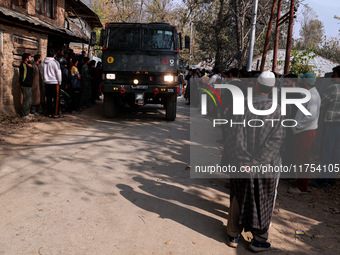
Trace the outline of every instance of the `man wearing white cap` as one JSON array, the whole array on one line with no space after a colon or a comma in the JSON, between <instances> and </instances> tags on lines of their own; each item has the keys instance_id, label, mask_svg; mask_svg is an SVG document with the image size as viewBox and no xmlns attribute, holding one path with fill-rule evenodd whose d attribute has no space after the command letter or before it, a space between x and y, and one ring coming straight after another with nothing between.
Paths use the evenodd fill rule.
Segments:
<instances>
[{"instance_id":1,"label":"man wearing white cap","mask_svg":"<svg viewBox=\"0 0 340 255\"><path fill-rule=\"evenodd\" d=\"M277 177L264 178L259 174L249 172L249 174L245 173L243 178L231 178L230 182L231 186L230 195L230 208L228 218L227 231L228 245L235 248L237 247L239 241L239 237L243 229L252 232L253 238L250 245L250 249L254 251L263 251L270 248L270 243L267 242L268 236L268 231L271 220L275 198L275 192L277 181ZM239 123L245 120L250 120L255 119L263 121L264 125L260 127L256 127L240 125L233 125L230 132L227 136L223 155L222 164L228 164L235 166L239 169L246 166L266 165L277 166L280 164L280 149L284 136L284 130L280 123L283 120L279 106L273 113L266 116L259 116L252 113L249 109L245 109L245 114L234 116L233 122ZM256 110L266 110L272 108L272 100L268 98L275 84L275 75L271 72L264 72L257 78L257 82L252 86L255 93L253 97L253 105ZM269 123L264 119L274 119L281 120L274 123Z\"/></svg>"}]
</instances>

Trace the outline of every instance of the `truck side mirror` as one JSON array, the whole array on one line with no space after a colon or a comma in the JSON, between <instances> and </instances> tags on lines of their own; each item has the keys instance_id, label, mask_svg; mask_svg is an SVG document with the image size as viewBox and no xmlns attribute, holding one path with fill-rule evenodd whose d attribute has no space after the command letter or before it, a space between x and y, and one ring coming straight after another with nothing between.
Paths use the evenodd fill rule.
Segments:
<instances>
[{"instance_id":1,"label":"truck side mirror","mask_svg":"<svg viewBox=\"0 0 340 255\"><path fill-rule=\"evenodd\" d=\"M178 33L179 39L179 48L181 51L183 47L182 44L182 33Z\"/></svg>"},{"instance_id":2,"label":"truck side mirror","mask_svg":"<svg viewBox=\"0 0 340 255\"><path fill-rule=\"evenodd\" d=\"M190 49L190 37L189 36L185 36L185 47L186 49Z\"/></svg>"},{"instance_id":3,"label":"truck side mirror","mask_svg":"<svg viewBox=\"0 0 340 255\"><path fill-rule=\"evenodd\" d=\"M101 29L100 38L100 46L103 46L104 44L105 29Z\"/></svg>"},{"instance_id":4,"label":"truck side mirror","mask_svg":"<svg viewBox=\"0 0 340 255\"><path fill-rule=\"evenodd\" d=\"M89 46L94 46L96 43L96 32L91 32L91 36Z\"/></svg>"}]
</instances>

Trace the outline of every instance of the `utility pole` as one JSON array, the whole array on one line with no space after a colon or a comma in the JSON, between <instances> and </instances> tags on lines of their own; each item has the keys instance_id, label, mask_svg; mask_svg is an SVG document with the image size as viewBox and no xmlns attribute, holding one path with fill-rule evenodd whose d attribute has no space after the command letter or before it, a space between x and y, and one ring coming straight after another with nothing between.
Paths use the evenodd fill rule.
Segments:
<instances>
[{"instance_id":1,"label":"utility pole","mask_svg":"<svg viewBox=\"0 0 340 255\"><path fill-rule=\"evenodd\" d=\"M290 14L289 19L288 36L287 41L286 54L285 61L284 74L288 74L289 72L290 60L292 44L293 29L294 21L295 4L295 0L291 0Z\"/></svg>"},{"instance_id":2,"label":"utility pole","mask_svg":"<svg viewBox=\"0 0 340 255\"><path fill-rule=\"evenodd\" d=\"M281 17L282 5L283 0L278 0L277 16L276 21L275 35L275 39L273 55L273 60L272 71L275 72L277 71L277 61L279 44L280 30L280 26L289 21L287 40L286 53L285 65L284 70L284 74L287 74L289 71L290 59L292 44L293 28L295 15L294 15L297 10L295 6L296 0L288 0L291 2L290 11ZM265 44L262 59L260 71L263 72L267 55L272 27L274 17L275 8L277 0L273 0L273 4L272 13L270 20Z\"/></svg>"},{"instance_id":3,"label":"utility pole","mask_svg":"<svg viewBox=\"0 0 340 255\"><path fill-rule=\"evenodd\" d=\"M192 44L190 42L189 53L189 59L188 64L190 70L191 58L191 48ZM191 20L190 25L191 26L190 29L191 29L190 36L190 40L192 40L192 33L193 35L192 30L192 22Z\"/></svg>"},{"instance_id":4,"label":"utility pole","mask_svg":"<svg viewBox=\"0 0 340 255\"><path fill-rule=\"evenodd\" d=\"M269 23L268 28L267 36L266 37L264 49L261 64L260 71L263 72L264 70L265 63L269 46L270 41L271 33L274 17L276 6L277 0L274 0L273 2L271 14Z\"/></svg>"},{"instance_id":5,"label":"utility pole","mask_svg":"<svg viewBox=\"0 0 340 255\"><path fill-rule=\"evenodd\" d=\"M277 16L276 25L276 29L275 33L276 35L274 47L273 58L273 62L272 71L276 73L277 71L277 60L279 44L280 29L280 25L279 21L281 17L282 1L283 0L279 0L278 5Z\"/></svg>"},{"instance_id":6,"label":"utility pole","mask_svg":"<svg viewBox=\"0 0 340 255\"><path fill-rule=\"evenodd\" d=\"M255 38L256 26L257 16L258 4L258 0L254 0L253 16L251 28L250 42L249 49L248 62L247 67L247 71L250 72L251 72L252 68L253 57L254 51Z\"/></svg>"},{"instance_id":7,"label":"utility pole","mask_svg":"<svg viewBox=\"0 0 340 255\"><path fill-rule=\"evenodd\" d=\"M142 11L144 0L141 0L140 3L140 8L139 19L139 23L141 23L142 17Z\"/></svg>"}]
</instances>

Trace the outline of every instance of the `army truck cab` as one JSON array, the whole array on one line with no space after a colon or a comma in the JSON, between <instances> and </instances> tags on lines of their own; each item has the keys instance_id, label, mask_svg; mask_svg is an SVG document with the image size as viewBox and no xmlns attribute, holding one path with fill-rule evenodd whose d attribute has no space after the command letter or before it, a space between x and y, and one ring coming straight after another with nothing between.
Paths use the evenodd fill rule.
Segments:
<instances>
[{"instance_id":1,"label":"army truck cab","mask_svg":"<svg viewBox=\"0 0 340 255\"><path fill-rule=\"evenodd\" d=\"M113 118L119 113L119 109L126 104L133 106L149 104L163 104L166 111L166 119L172 121L176 119L176 109L178 88L177 83L177 73L179 61L178 57L181 41L177 33L177 27L164 23L108 23L101 34L103 73L102 91L104 95L104 113L106 117Z\"/></svg>"}]
</instances>

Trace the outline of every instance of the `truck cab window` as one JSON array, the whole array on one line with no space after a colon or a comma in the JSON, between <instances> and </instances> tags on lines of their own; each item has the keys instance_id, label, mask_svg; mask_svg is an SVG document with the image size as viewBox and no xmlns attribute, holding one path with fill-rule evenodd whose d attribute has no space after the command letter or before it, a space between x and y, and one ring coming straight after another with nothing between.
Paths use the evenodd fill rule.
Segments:
<instances>
[{"instance_id":1,"label":"truck cab window","mask_svg":"<svg viewBox=\"0 0 340 255\"><path fill-rule=\"evenodd\" d=\"M108 44L108 48L111 49L138 49L139 43L139 29L131 28L123 28L125 29L119 28L110 28L108 32L108 37L109 39Z\"/></svg>"},{"instance_id":2,"label":"truck cab window","mask_svg":"<svg viewBox=\"0 0 340 255\"><path fill-rule=\"evenodd\" d=\"M149 41L149 49L157 49L170 50L174 50L174 44L173 31L167 30L159 30L151 29L149 35L150 36Z\"/></svg>"}]
</instances>

